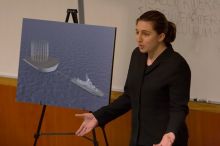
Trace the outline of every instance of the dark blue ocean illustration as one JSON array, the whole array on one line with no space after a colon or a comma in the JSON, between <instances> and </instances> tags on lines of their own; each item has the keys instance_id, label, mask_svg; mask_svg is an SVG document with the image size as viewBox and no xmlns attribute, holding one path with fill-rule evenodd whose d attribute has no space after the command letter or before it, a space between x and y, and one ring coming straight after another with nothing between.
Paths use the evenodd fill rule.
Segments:
<instances>
[{"instance_id":1,"label":"dark blue ocean illustration","mask_svg":"<svg viewBox=\"0 0 220 146\"><path fill-rule=\"evenodd\" d=\"M109 99L111 88L112 70L114 51L115 37L116 29L111 27L78 24L28 19L24 19L23 22L20 52L19 71L18 78L17 93L16 97L17 101L38 103L44 105L50 105L82 109L90 111L94 111L103 106L109 104Z\"/></svg>"}]
</instances>

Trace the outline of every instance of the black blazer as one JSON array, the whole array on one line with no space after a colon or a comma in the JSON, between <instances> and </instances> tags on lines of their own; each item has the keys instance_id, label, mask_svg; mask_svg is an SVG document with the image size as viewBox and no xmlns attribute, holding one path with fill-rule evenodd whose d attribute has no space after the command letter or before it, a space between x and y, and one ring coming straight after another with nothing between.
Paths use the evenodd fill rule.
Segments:
<instances>
[{"instance_id":1,"label":"black blazer","mask_svg":"<svg viewBox=\"0 0 220 146\"><path fill-rule=\"evenodd\" d=\"M183 57L173 50L172 46L169 44L164 52L159 55L152 65L146 67L147 54L141 53L137 47L132 54L127 78L124 89L124 93L119 98L109 105L102 108L93 113L101 127L103 125L132 109L132 131L130 143L130 146L136 146L137 144L147 146L151 146L161 141L163 135L168 132L174 132L176 136L175 143L176 146L187 146L188 134L185 122L186 115L188 114L188 104L190 93L190 84L191 74L189 66Z\"/></svg>"}]
</instances>

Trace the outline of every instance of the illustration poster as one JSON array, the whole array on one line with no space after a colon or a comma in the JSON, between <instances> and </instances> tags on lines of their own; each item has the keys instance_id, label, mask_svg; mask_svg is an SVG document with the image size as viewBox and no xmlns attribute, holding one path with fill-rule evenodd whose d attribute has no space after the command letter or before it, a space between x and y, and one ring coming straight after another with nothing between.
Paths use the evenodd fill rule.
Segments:
<instances>
[{"instance_id":1,"label":"illustration poster","mask_svg":"<svg viewBox=\"0 0 220 146\"><path fill-rule=\"evenodd\" d=\"M110 27L89 25L58 22L41 20L30 19L24 18L23 23L21 41L17 93L16 97L17 101L38 103L44 105L50 105L82 109L90 111L94 111L103 106L109 104L111 88L112 71L115 41L116 28Z\"/></svg>"}]
</instances>

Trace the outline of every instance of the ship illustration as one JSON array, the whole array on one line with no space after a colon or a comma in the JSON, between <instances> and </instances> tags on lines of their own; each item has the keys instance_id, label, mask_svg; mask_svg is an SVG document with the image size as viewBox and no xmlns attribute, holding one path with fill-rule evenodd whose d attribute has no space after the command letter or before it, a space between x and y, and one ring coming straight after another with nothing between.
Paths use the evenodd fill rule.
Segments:
<instances>
[{"instance_id":1,"label":"ship illustration","mask_svg":"<svg viewBox=\"0 0 220 146\"><path fill-rule=\"evenodd\" d=\"M104 93L93 85L93 84L89 78L87 74L86 75L86 80L84 81L78 78L72 78L71 81L72 82L83 89L92 94L97 96L102 97L104 96Z\"/></svg>"},{"instance_id":2,"label":"ship illustration","mask_svg":"<svg viewBox=\"0 0 220 146\"><path fill-rule=\"evenodd\" d=\"M49 42L44 40L32 40L31 43L31 56L29 57L23 58L23 61L37 70L41 71L42 72L51 72L56 70L59 64L59 61L55 58L49 56Z\"/></svg>"},{"instance_id":3,"label":"ship illustration","mask_svg":"<svg viewBox=\"0 0 220 146\"><path fill-rule=\"evenodd\" d=\"M59 64L58 60L55 58L48 58L48 60L44 62L40 62L34 61L30 58L25 58L22 60L37 70L41 71L42 72L51 72L56 70Z\"/></svg>"}]
</instances>

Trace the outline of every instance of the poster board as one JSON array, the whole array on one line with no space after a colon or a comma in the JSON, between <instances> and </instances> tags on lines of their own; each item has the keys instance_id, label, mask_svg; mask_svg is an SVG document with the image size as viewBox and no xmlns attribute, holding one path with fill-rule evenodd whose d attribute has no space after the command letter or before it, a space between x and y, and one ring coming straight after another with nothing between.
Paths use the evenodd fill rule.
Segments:
<instances>
[{"instance_id":1,"label":"poster board","mask_svg":"<svg viewBox=\"0 0 220 146\"><path fill-rule=\"evenodd\" d=\"M112 27L95 26L91 25L75 24L43 20L25 19L24 18L22 32L19 67L17 93L17 101L31 102L46 105L53 105L65 107L77 108L92 111L96 110L99 108L108 104L110 99L111 84L115 37L116 29Z\"/></svg>"}]
</instances>

